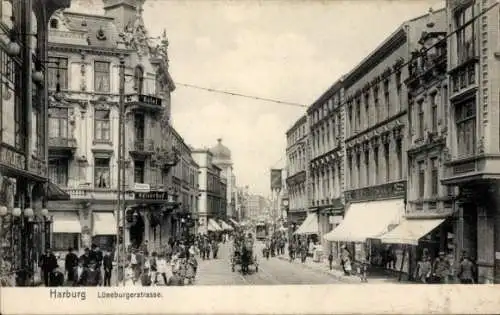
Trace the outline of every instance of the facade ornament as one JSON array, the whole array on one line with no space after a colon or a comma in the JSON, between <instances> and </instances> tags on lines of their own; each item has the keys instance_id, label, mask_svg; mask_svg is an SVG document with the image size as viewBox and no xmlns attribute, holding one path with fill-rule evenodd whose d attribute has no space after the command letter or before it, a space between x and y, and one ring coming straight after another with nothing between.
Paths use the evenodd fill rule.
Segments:
<instances>
[{"instance_id":1,"label":"facade ornament","mask_svg":"<svg viewBox=\"0 0 500 315\"><path fill-rule=\"evenodd\" d=\"M479 139L477 149L479 154L483 154L485 152L484 143L484 136Z\"/></svg>"},{"instance_id":2,"label":"facade ornament","mask_svg":"<svg viewBox=\"0 0 500 315\"><path fill-rule=\"evenodd\" d=\"M126 47L136 50L139 56L143 55L149 52L148 37L147 31L143 20L142 13L143 12L142 3L144 1L140 1L137 5L137 9L135 19L129 22L125 27L123 32L119 35L122 39Z\"/></svg>"},{"instance_id":3,"label":"facade ornament","mask_svg":"<svg viewBox=\"0 0 500 315\"><path fill-rule=\"evenodd\" d=\"M447 162L451 161L451 155L448 147L445 147L442 152L443 152L443 158L445 162Z\"/></svg>"},{"instance_id":4,"label":"facade ornament","mask_svg":"<svg viewBox=\"0 0 500 315\"><path fill-rule=\"evenodd\" d=\"M86 81L86 68L85 57L85 53L83 50L80 52L81 60L80 70L81 76L80 89L81 91L85 91L87 90Z\"/></svg>"}]
</instances>

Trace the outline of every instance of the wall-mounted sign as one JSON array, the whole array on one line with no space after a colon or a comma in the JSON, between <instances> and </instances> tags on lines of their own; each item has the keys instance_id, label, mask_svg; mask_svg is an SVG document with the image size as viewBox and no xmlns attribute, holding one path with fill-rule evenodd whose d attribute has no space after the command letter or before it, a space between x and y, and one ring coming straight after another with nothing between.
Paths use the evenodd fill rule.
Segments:
<instances>
[{"instance_id":1,"label":"wall-mounted sign","mask_svg":"<svg viewBox=\"0 0 500 315\"><path fill-rule=\"evenodd\" d=\"M135 199L146 200L150 200L157 201L155 200L167 201L168 199L168 192L160 191L151 191L149 192L136 192L134 193L134 197Z\"/></svg>"},{"instance_id":2,"label":"wall-mounted sign","mask_svg":"<svg viewBox=\"0 0 500 315\"><path fill-rule=\"evenodd\" d=\"M150 192L150 185L146 183L134 183L134 192Z\"/></svg>"}]
</instances>

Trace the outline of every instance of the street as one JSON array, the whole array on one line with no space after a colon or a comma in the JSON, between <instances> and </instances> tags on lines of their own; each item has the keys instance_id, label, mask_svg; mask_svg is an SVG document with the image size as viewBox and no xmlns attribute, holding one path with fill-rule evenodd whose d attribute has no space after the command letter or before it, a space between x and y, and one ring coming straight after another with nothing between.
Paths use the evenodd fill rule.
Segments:
<instances>
[{"instance_id":1,"label":"street","mask_svg":"<svg viewBox=\"0 0 500 315\"><path fill-rule=\"evenodd\" d=\"M221 244L218 259L203 260L199 259L199 264L196 285L289 285L312 284L329 284L340 283L335 278L324 273L309 269L297 264L292 264L287 261L274 257L267 260L262 257L262 243L257 242L255 248L259 265L258 273L253 266L250 267L251 273L247 275L242 275L239 271L239 266L236 266L235 272L231 272L230 256L232 243Z\"/></svg>"}]
</instances>

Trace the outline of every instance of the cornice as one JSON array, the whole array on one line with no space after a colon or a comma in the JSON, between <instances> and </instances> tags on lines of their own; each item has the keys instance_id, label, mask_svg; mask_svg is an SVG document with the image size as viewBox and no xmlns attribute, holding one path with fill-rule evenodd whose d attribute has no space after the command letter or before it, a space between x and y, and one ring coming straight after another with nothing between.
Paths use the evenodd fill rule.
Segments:
<instances>
[{"instance_id":1,"label":"cornice","mask_svg":"<svg viewBox=\"0 0 500 315\"><path fill-rule=\"evenodd\" d=\"M133 53L133 51L124 49L116 48L92 47L79 45L60 43L49 42L48 47L48 51L54 51L74 53L78 53L85 52L100 55L116 56L117 57L121 55L128 56Z\"/></svg>"}]
</instances>

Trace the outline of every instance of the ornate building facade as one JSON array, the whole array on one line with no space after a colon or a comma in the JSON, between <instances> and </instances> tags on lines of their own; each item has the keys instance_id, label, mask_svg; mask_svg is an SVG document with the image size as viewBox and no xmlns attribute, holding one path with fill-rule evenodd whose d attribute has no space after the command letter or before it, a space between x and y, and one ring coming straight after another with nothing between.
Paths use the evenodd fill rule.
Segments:
<instances>
[{"instance_id":1,"label":"ornate building facade","mask_svg":"<svg viewBox=\"0 0 500 315\"><path fill-rule=\"evenodd\" d=\"M299 118L290 129L286 132L287 144L286 152L287 158L286 172L288 175L286 179L286 185L288 189L288 209L287 222L298 227L306 218L308 206L307 190L307 172L308 168L307 139L309 129L307 125L307 116L304 115Z\"/></svg>"},{"instance_id":2,"label":"ornate building facade","mask_svg":"<svg viewBox=\"0 0 500 315\"><path fill-rule=\"evenodd\" d=\"M41 1L37 0L13 1L0 1L0 56L2 87L1 94L0 171L0 276L1 286L25 286L33 284L34 274L39 270L37 265L39 257L50 244L51 214L47 206L47 200L60 190L47 179L47 136L48 127L46 123L47 109L47 72L43 69L47 58L47 39L49 19L56 10L70 6L70 0L55 0Z\"/></svg>"},{"instance_id":3,"label":"ornate building facade","mask_svg":"<svg viewBox=\"0 0 500 315\"><path fill-rule=\"evenodd\" d=\"M124 97L125 154L124 158L125 178L121 179L125 190L126 218L124 244L137 246L147 239L151 248L167 242L175 223L171 215L178 202L179 191L175 191L169 169L179 161L179 153L172 146L172 137L164 137L169 129L170 94L175 88L168 71L167 40L164 32L160 43L150 40L142 18L142 1L104 1L104 15L92 15L60 11L50 21L49 89L50 93L49 126L49 177L61 186L71 195L71 200L64 202L55 202L51 205L57 212L54 218L53 235L53 246L55 250L65 250L69 247L81 249L93 243L109 250L115 249L117 230L117 208L119 131L120 67L123 61L125 79Z\"/></svg>"},{"instance_id":4,"label":"ornate building facade","mask_svg":"<svg viewBox=\"0 0 500 315\"><path fill-rule=\"evenodd\" d=\"M445 161L447 168L445 177L441 182L459 191L458 198L454 204L457 213L458 229L457 252L465 251L478 265L478 282L483 283L500 283L500 254L499 187L500 163L498 156L500 149L499 135L500 129L499 96L498 92L500 71L498 50L499 40L499 10L496 1L450 0L445 2L449 19L448 33L455 34L447 38L448 50L448 64L450 105L447 112L448 126L447 141L450 149Z\"/></svg>"},{"instance_id":5,"label":"ornate building facade","mask_svg":"<svg viewBox=\"0 0 500 315\"><path fill-rule=\"evenodd\" d=\"M342 217L344 208L343 194L344 172L344 145L343 141L344 137L343 123L344 111L343 101L344 97L343 81L339 80L313 104L308 108L307 113L309 128L310 160L309 164L310 176L311 201L309 205L310 215L316 215L318 223L316 227L319 239L328 255L332 251L332 246L323 236L335 227L338 222Z\"/></svg>"}]
</instances>

